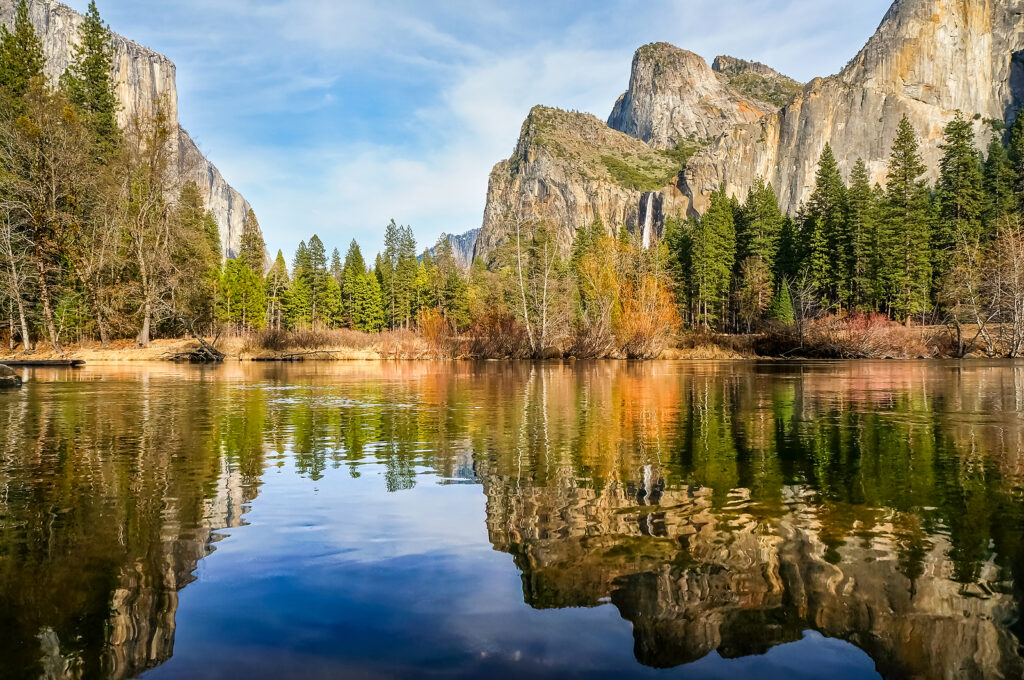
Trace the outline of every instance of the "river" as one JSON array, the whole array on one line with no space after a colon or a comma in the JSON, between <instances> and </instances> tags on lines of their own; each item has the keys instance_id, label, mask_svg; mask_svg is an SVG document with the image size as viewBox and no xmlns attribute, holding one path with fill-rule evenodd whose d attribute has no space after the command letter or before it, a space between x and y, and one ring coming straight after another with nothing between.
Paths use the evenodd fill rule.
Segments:
<instances>
[{"instance_id":1,"label":"river","mask_svg":"<svg viewBox=\"0 0 1024 680\"><path fill-rule=\"evenodd\" d=\"M81 369L25 369L26 386L0 395L0 678L669 677L704 678L1024 678L1024 364L1005 361L767 362L387 363L228 364L212 367L153 364L91 365Z\"/></svg>"}]
</instances>

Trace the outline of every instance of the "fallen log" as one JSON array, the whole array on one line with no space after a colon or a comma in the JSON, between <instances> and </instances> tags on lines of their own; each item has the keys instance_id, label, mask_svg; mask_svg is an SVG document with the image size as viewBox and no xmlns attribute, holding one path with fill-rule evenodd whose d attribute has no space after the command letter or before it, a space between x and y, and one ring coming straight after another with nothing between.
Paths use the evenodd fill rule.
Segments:
<instances>
[{"instance_id":1,"label":"fallen log","mask_svg":"<svg viewBox=\"0 0 1024 680\"><path fill-rule=\"evenodd\" d=\"M212 345L201 338L195 337L199 347L182 352L168 353L163 355L171 361L182 363L222 363L226 355L218 350Z\"/></svg>"}]
</instances>

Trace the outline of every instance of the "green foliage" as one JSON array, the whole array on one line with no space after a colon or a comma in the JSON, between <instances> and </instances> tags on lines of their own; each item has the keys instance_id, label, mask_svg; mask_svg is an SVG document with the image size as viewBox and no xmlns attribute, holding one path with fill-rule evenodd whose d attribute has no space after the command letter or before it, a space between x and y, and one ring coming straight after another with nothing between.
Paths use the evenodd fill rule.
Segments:
<instances>
[{"instance_id":1,"label":"green foliage","mask_svg":"<svg viewBox=\"0 0 1024 680\"><path fill-rule=\"evenodd\" d=\"M884 255L879 272L888 309L895 317L904 319L927 310L932 277L931 236L933 217L928 186L921 178L926 170L919 152L917 138L908 118L904 116L899 125L893 146L888 169L885 201L879 226L879 249Z\"/></svg>"},{"instance_id":2,"label":"green foliage","mask_svg":"<svg viewBox=\"0 0 1024 680\"><path fill-rule=\"evenodd\" d=\"M602 155L600 159L614 182L626 188L644 192L657 190L663 188L666 184L670 183L677 173L677 171L665 174L653 175L612 155Z\"/></svg>"},{"instance_id":3,"label":"green foliage","mask_svg":"<svg viewBox=\"0 0 1024 680\"><path fill-rule=\"evenodd\" d=\"M703 216L691 224L688 236L684 241L682 258L688 275L688 287L695 325L709 327L723 317L736 253L736 241L733 202L726 196L723 188L711 194L709 207Z\"/></svg>"},{"instance_id":4,"label":"green foliage","mask_svg":"<svg viewBox=\"0 0 1024 680\"><path fill-rule=\"evenodd\" d=\"M20 0L17 6L13 33L4 26L0 26L0 86L9 98L8 104L18 110L22 107L20 101L27 92L30 85L34 79L42 78L45 61L42 45L29 18L26 0Z\"/></svg>"},{"instance_id":5,"label":"green foliage","mask_svg":"<svg viewBox=\"0 0 1024 680\"><path fill-rule=\"evenodd\" d=\"M72 103L85 113L94 134L97 146L104 155L111 152L120 144L120 131L117 120L118 105L112 75L114 51L111 42L109 27L103 23L94 0L91 0L84 20L80 27L78 43L73 46L71 62L61 78L61 87L67 94Z\"/></svg>"},{"instance_id":6,"label":"green foliage","mask_svg":"<svg viewBox=\"0 0 1024 680\"><path fill-rule=\"evenodd\" d=\"M985 206L984 175L980 155L975 146L973 125L958 110L955 117L945 128L944 141L939 147L944 153L939 165L940 172L935 191L937 214L936 226L931 243L933 250L933 274L937 279L947 271L956 244L965 240L974 241L980 237Z\"/></svg>"},{"instance_id":7,"label":"green foliage","mask_svg":"<svg viewBox=\"0 0 1024 680\"><path fill-rule=\"evenodd\" d=\"M237 257L242 261L253 271L262 275L265 269L266 247L260 226L253 210L251 208L247 213L240 239L239 251Z\"/></svg>"},{"instance_id":8,"label":"green foliage","mask_svg":"<svg viewBox=\"0 0 1024 680\"><path fill-rule=\"evenodd\" d=\"M1006 148L998 135L993 135L984 168L984 187L986 196L984 218L986 236L991 236L995 231L995 226L999 220L1019 209L1019 200L1015 190L1017 177Z\"/></svg>"},{"instance_id":9,"label":"green foliage","mask_svg":"<svg viewBox=\"0 0 1024 680\"><path fill-rule=\"evenodd\" d=\"M415 314L414 304L415 284L418 267L418 261L415 253L416 245L411 228L397 225L393 219L385 229L385 249L378 261L377 274L383 295L386 315L390 328L409 327Z\"/></svg>"},{"instance_id":10,"label":"green foliage","mask_svg":"<svg viewBox=\"0 0 1024 680\"><path fill-rule=\"evenodd\" d=\"M852 250L846 217L847 205L846 188L830 145L826 144L819 160L814 191L809 200L803 230L807 243L807 256L806 267L811 283L823 298L831 302L845 302L849 298L851 290Z\"/></svg>"},{"instance_id":11,"label":"green foliage","mask_svg":"<svg viewBox=\"0 0 1024 680\"><path fill-rule=\"evenodd\" d=\"M235 324L240 329L246 330L263 328L266 321L266 294L263 279L240 259L227 260L222 278L221 287L223 301L220 306L221 320Z\"/></svg>"},{"instance_id":12,"label":"green foliage","mask_svg":"<svg viewBox=\"0 0 1024 680\"><path fill-rule=\"evenodd\" d=\"M849 235L851 260L850 275L850 304L855 308L866 310L871 308L878 296L876 283L880 257L877 241L877 217L878 207L870 182L867 167L862 159L858 159L851 173L851 180L847 198L848 216L848 227L846 231Z\"/></svg>"},{"instance_id":13,"label":"green foliage","mask_svg":"<svg viewBox=\"0 0 1024 680\"><path fill-rule=\"evenodd\" d=\"M795 320L794 311L788 285L784 281L778 287L769 305L766 315L768 319L787 325L792 325Z\"/></svg>"},{"instance_id":14,"label":"green foliage","mask_svg":"<svg viewBox=\"0 0 1024 680\"><path fill-rule=\"evenodd\" d=\"M288 290L290 281L286 264L283 254L279 249L275 260L264 281L264 287L267 304L267 325L278 330L282 329L286 323L285 311L287 304Z\"/></svg>"},{"instance_id":15,"label":"green foliage","mask_svg":"<svg viewBox=\"0 0 1024 680\"><path fill-rule=\"evenodd\" d=\"M736 226L737 261L741 262L752 256L759 257L769 271L775 272L780 239L786 220L779 207L777 198L771 185L758 178L748 192L747 198L740 211Z\"/></svg>"}]
</instances>

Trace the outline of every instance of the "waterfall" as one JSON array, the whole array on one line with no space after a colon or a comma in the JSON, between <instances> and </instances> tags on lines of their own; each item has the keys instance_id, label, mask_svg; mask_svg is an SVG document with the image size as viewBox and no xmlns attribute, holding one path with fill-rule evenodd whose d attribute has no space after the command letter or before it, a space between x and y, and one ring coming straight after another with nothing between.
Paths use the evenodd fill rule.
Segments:
<instances>
[{"instance_id":1,"label":"waterfall","mask_svg":"<svg viewBox=\"0 0 1024 680\"><path fill-rule=\"evenodd\" d=\"M649 192L641 196L641 206L646 198L646 210L642 230L642 247L646 250L650 248L652 242L653 218L653 212L654 192Z\"/></svg>"}]
</instances>

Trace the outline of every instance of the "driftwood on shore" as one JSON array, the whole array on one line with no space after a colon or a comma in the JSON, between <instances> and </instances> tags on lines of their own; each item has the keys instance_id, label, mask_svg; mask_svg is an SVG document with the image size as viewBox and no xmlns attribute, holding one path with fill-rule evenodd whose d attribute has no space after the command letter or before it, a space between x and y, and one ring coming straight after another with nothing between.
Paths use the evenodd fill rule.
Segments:
<instances>
[{"instance_id":1,"label":"driftwood on shore","mask_svg":"<svg viewBox=\"0 0 1024 680\"><path fill-rule=\"evenodd\" d=\"M170 360L175 362L192 363L221 363L225 358L225 354L216 349L213 345L199 337L194 338L198 343L198 347L182 352L167 353L165 356Z\"/></svg>"},{"instance_id":2,"label":"driftwood on shore","mask_svg":"<svg viewBox=\"0 0 1024 680\"><path fill-rule=\"evenodd\" d=\"M79 367L85 365L86 361L79 359L21 359L17 360L13 359L2 359L0 363L7 366L22 367Z\"/></svg>"},{"instance_id":3,"label":"driftwood on shore","mask_svg":"<svg viewBox=\"0 0 1024 680\"><path fill-rule=\"evenodd\" d=\"M311 350L313 351L299 352L279 355L266 357L252 357L251 360L257 362L302 362L306 357L310 357L318 355L325 355L329 356L337 354L342 350Z\"/></svg>"}]
</instances>

